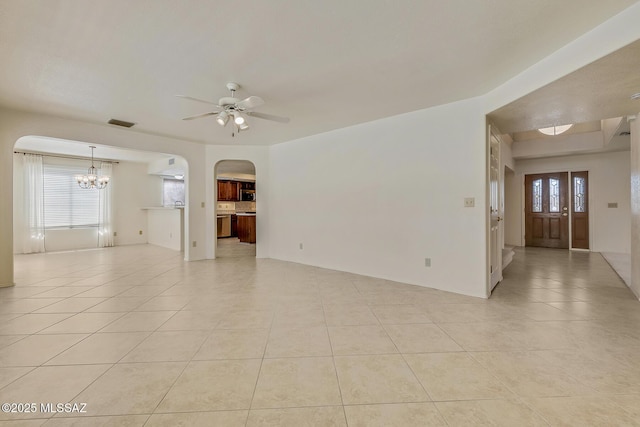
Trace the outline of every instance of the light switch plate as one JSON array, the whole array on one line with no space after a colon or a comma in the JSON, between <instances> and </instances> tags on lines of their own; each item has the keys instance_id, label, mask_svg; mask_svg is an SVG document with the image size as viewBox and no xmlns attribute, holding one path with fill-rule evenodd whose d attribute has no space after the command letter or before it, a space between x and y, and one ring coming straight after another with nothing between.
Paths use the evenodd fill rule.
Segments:
<instances>
[{"instance_id":1,"label":"light switch plate","mask_svg":"<svg viewBox=\"0 0 640 427\"><path fill-rule=\"evenodd\" d=\"M469 198L464 198L464 207L475 207L475 198L471 197Z\"/></svg>"}]
</instances>

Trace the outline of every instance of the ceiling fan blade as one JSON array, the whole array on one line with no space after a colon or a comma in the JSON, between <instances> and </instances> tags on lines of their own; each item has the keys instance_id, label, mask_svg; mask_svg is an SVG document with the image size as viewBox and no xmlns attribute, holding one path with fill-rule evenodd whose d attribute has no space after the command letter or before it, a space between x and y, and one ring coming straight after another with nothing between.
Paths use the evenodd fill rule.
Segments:
<instances>
[{"instance_id":1,"label":"ceiling fan blade","mask_svg":"<svg viewBox=\"0 0 640 427\"><path fill-rule=\"evenodd\" d=\"M190 100L204 103L208 104L213 105L222 109L222 107L221 107L214 102L189 96L181 95L174 95L177 97Z\"/></svg>"},{"instance_id":2,"label":"ceiling fan blade","mask_svg":"<svg viewBox=\"0 0 640 427\"><path fill-rule=\"evenodd\" d=\"M220 112L206 112L208 113L204 113L196 115L186 117L181 120L192 120L205 117L207 116L214 115L218 114Z\"/></svg>"},{"instance_id":3,"label":"ceiling fan blade","mask_svg":"<svg viewBox=\"0 0 640 427\"><path fill-rule=\"evenodd\" d=\"M263 99L257 96L252 96L240 101L236 104L236 108L243 109L250 109L264 104L264 103Z\"/></svg>"},{"instance_id":4,"label":"ceiling fan blade","mask_svg":"<svg viewBox=\"0 0 640 427\"><path fill-rule=\"evenodd\" d=\"M268 114L257 112L245 112L245 114L249 116L278 122L283 123L287 123L291 120L287 117L284 117Z\"/></svg>"}]
</instances>

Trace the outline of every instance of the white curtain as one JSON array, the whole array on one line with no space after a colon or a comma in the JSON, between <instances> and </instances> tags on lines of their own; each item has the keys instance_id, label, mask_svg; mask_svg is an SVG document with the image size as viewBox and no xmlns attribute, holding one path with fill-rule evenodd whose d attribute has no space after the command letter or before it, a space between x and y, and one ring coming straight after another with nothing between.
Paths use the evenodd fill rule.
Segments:
<instances>
[{"instance_id":1,"label":"white curtain","mask_svg":"<svg viewBox=\"0 0 640 427\"><path fill-rule=\"evenodd\" d=\"M23 154L23 180L24 196L23 198L24 206L23 249L23 253L37 253L45 251L44 238L45 240L44 224L43 183L43 165L42 156L31 154Z\"/></svg>"},{"instance_id":2,"label":"white curtain","mask_svg":"<svg viewBox=\"0 0 640 427\"><path fill-rule=\"evenodd\" d=\"M108 184L104 189L100 190L99 207L98 240L98 247L109 247L114 246L113 227L113 206L112 199L114 179L113 178L113 168L111 163L102 162L100 167L99 176L109 176L110 180Z\"/></svg>"}]
</instances>

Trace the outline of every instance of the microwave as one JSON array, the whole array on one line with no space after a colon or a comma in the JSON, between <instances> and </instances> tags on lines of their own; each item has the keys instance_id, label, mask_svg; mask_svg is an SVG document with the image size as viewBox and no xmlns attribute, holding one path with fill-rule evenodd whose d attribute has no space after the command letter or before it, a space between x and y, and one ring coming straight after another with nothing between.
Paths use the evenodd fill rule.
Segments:
<instances>
[{"instance_id":1,"label":"microwave","mask_svg":"<svg viewBox=\"0 0 640 427\"><path fill-rule=\"evenodd\" d=\"M255 190L243 190L245 189L241 190L241 201L254 201L256 200L255 195Z\"/></svg>"}]
</instances>

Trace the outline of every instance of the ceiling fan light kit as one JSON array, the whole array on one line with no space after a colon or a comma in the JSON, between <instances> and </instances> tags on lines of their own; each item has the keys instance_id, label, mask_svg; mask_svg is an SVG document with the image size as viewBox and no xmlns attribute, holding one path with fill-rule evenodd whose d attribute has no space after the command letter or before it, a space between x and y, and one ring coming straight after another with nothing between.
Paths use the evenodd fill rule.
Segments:
<instances>
[{"instance_id":1,"label":"ceiling fan light kit","mask_svg":"<svg viewBox=\"0 0 640 427\"><path fill-rule=\"evenodd\" d=\"M232 116L233 123L237 132L248 130L249 126L246 119L246 116L283 123L289 123L289 118L251 111L252 109L260 106L264 103L263 99L257 96L250 96L242 100L235 97L235 93L240 87L239 83L229 82L226 86L231 93L231 97L223 97L219 99L217 104L213 102L188 96L176 95L179 97L191 100L214 105L217 110L183 118L183 120L191 120L214 115L216 116L216 121L220 126L225 127ZM236 136L234 131L231 136Z\"/></svg>"}]
</instances>

